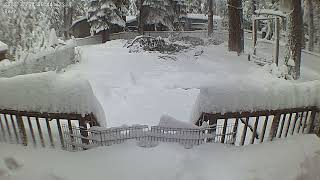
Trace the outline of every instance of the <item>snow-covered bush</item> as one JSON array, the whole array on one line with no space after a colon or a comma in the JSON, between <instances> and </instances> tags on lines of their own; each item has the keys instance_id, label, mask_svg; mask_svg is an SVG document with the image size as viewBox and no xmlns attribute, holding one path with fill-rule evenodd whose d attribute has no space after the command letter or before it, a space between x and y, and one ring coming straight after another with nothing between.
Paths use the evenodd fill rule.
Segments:
<instances>
[{"instance_id":1,"label":"snow-covered bush","mask_svg":"<svg viewBox=\"0 0 320 180\"><path fill-rule=\"evenodd\" d=\"M135 38L132 43L127 47L130 48L130 52L140 52L141 50L146 51L152 52L155 51L162 53L166 53L167 54L179 52L188 48L188 46L176 43L171 42L159 37L157 38L150 37L146 36L140 36L136 38Z\"/></svg>"},{"instance_id":2,"label":"snow-covered bush","mask_svg":"<svg viewBox=\"0 0 320 180\"><path fill-rule=\"evenodd\" d=\"M175 42L179 41L185 43L183 44L188 44L192 46L195 46L204 45L204 40L200 38L196 37L186 36L178 36L172 35L169 37L169 41L174 42Z\"/></svg>"}]
</instances>

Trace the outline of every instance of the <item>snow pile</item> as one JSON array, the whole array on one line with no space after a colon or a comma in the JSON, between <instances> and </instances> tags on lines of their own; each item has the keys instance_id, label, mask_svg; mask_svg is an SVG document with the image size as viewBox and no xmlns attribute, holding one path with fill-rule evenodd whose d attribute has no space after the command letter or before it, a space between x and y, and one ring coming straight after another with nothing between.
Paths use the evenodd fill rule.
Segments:
<instances>
[{"instance_id":1,"label":"snow pile","mask_svg":"<svg viewBox=\"0 0 320 180\"><path fill-rule=\"evenodd\" d=\"M320 81L317 80L308 82L296 82L283 80L281 83L272 83L266 84L253 79L239 79L233 81L219 82L211 87L205 87L200 90L200 94L196 102L192 119L196 121L202 112L213 113L220 113L246 111L267 110L271 110L302 107L313 106L320 106Z\"/></svg>"},{"instance_id":2,"label":"snow pile","mask_svg":"<svg viewBox=\"0 0 320 180\"><path fill-rule=\"evenodd\" d=\"M160 121L158 125L159 127L176 128L197 128L199 127L193 124L194 123L189 123L181 121L178 120L168 115L163 115L162 117L161 115Z\"/></svg>"},{"instance_id":3,"label":"snow pile","mask_svg":"<svg viewBox=\"0 0 320 180\"><path fill-rule=\"evenodd\" d=\"M320 142L318 138L313 135L300 136L290 137L285 140L275 141L263 144L249 146L242 148L227 146L220 144L210 144L197 147L191 149L187 149L177 144L168 144L162 143L158 146L153 148L142 148L131 142L123 144L75 153L66 152L49 149L35 149L7 144L0 144L0 180L7 180L77 180L100 179L102 177L106 179L133 180L145 179L152 180L193 180L197 179L206 180L218 179L219 180L286 180L318 180L320 177L319 171L320 159ZM89 170L84 164L91 165Z\"/></svg>"},{"instance_id":4,"label":"snow pile","mask_svg":"<svg viewBox=\"0 0 320 180\"><path fill-rule=\"evenodd\" d=\"M29 74L36 73L59 70L59 71L68 66L75 63L75 43L69 42L70 43L64 46L59 46L55 48L49 48L44 51L37 54L32 54L26 55L23 61L19 61L13 62L6 66L0 66L0 77L11 77L19 75Z\"/></svg>"},{"instance_id":5,"label":"snow pile","mask_svg":"<svg viewBox=\"0 0 320 180\"><path fill-rule=\"evenodd\" d=\"M272 76L276 77L277 78L289 79L292 80L293 78L289 75L288 71L288 67L285 65L278 66L274 63L270 64L268 64L264 66L264 69L272 74Z\"/></svg>"},{"instance_id":6,"label":"snow pile","mask_svg":"<svg viewBox=\"0 0 320 180\"><path fill-rule=\"evenodd\" d=\"M7 51L8 49L8 45L0 41L0 52Z\"/></svg>"},{"instance_id":7,"label":"snow pile","mask_svg":"<svg viewBox=\"0 0 320 180\"><path fill-rule=\"evenodd\" d=\"M0 109L5 109L25 111L60 113L80 113L78 114L94 113L100 121L101 125L105 125L105 121L104 112L94 94L88 81L84 79L78 74L66 73L62 74L58 74L54 72L47 72L45 73L33 74L21 76L17 76L12 78L0 78Z\"/></svg>"}]
</instances>

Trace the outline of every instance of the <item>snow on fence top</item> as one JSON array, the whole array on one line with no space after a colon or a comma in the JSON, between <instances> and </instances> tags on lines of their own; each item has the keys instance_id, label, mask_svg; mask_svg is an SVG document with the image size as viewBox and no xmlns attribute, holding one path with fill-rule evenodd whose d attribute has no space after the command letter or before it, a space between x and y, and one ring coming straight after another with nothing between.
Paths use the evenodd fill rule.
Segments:
<instances>
[{"instance_id":1,"label":"snow on fence top","mask_svg":"<svg viewBox=\"0 0 320 180\"><path fill-rule=\"evenodd\" d=\"M0 41L0 52L7 51L8 49L8 45Z\"/></svg>"},{"instance_id":2,"label":"snow on fence top","mask_svg":"<svg viewBox=\"0 0 320 180\"><path fill-rule=\"evenodd\" d=\"M316 106L320 107L320 81L316 80L317 81L301 82L282 81L281 83L268 83L241 81L235 82L222 82L218 83L213 87L206 87L201 89L193 110L192 119L194 121L198 120L202 112L209 113L217 113L238 112L268 110L298 108L312 106Z\"/></svg>"},{"instance_id":3,"label":"snow on fence top","mask_svg":"<svg viewBox=\"0 0 320 180\"><path fill-rule=\"evenodd\" d=\"M76 74L58 74L54 72L47 72L43 73L33 74L28 75L18 76L11 78L0 78L0 109L37 112L58 113L71 113L84 114L93 113L96 117L101 126L105 126L105 117L103 109L93 93L89 82Z\"/></svg>"}]
</instances>

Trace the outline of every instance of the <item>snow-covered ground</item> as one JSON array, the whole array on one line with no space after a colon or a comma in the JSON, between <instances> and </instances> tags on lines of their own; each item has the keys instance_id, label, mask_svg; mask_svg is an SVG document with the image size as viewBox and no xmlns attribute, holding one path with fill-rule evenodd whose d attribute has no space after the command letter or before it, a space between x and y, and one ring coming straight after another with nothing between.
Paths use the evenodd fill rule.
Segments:
<instances>
[{"instance_id":1,"label":"snow-covered ground","mask_svg":"<svg viewBox=\"0 0 320 180\"><path fill-rule=\"evenodd\" d=\"M261 105L257 108L287 108L296 106L313 105L317 103L317 95L320 90L319 81L303 84L307 81L320 79L316 71L308 72L304 71L309 68L309 63L304 63L302 69L303 75L307 74L308 78L301 82L293 82L277 78L270 74L266 69L259 66L252 62L248 62L246 55L239 56L234 53L227 52L226 43L219 46L199 46L174 55L166 55L158 53L141 52L137 53L129 53L129 49L123 47L127 40L114 40L101 45L84 46L79 48L81 63L66 70L70 73L79 72L88 78L96 95L103 107L107 118L107 123L109 127L138 124L157 125L162 115L169 115L181 121L190 122L195 119L199 112L203 110L221 112L225 111L252 110L256 104ZM297 93L309 92L299 98L293 98ZM209 94L210 98L199 96L201 89L203 90L202 94ZM320 63L313 59L309 60L313 66ZM316 74L313 78L309 77L311 72ZM281 96L281 101L277 98Z\"/></svg>"},{"instance_id":2,"label":"snow-covered ground","mask_svg":"<svg viewBox=\"0 0 320 180\"><path fill-rule=\"evenodd\" d=\"M320 142L318 138L313 135L306 135L291 137L285 140L281 140L263 144L248 146L240 148L218 144L208 144L189 150L184 149L182 146L170 144L161 144L155 148L143 148L136 146L135 142L130 142L120 145L115 145L82 152L74 153L49 149L35 149L27 148L15 145L0 144L0 180L71 180L106 179L139 180L145 179L154 180L194 180L196 179L207 180L217 179L222 180L274 180L278 179L285 180L320 180L319 168L320 164Z\"/></svg>"}]
</instances>

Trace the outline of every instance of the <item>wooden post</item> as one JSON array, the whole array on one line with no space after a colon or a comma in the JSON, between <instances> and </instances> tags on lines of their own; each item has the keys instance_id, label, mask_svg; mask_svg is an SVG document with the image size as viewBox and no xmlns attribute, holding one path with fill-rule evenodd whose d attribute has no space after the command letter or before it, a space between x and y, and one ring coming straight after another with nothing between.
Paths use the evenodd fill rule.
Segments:
<instances>
[{"instance_id":1,"label":"wooden post","mask_svg":"<svg viewBox=\"0 0 320 180\"><path fill-rule=\"evenodd\" d=\"M4 142L6 142L6 135L4 125L3 126L1 115L0 118L0 124L3 138ZM4 114L3 114L4 116L6 115Z\"/></svg>"},{"instance_id":2,"label":"wooden post","mask_svg":"<svg viewBox=\"0 0 320 180\"><path fill-rule=\"evenodd\" d=\"M247 117L245 123L241 137L240 144L240 146L243 146L245 142L247 132L249 121L249 117Z\"/></svg>"},{"instance_id":3,"label":"wooden post","mask_svg":"<svg viewBox=\"0 0 320 180\"><path fill-rule=\"evenodd\" d=\"M9 141L10 143L12 139L10 127L8 121L6 114L4 114L5 123L7 128L8 136L9 134Z\"/></svg>"},{"instance_id":4,"label":"wooden post","mask_svg":"<svg viewBox=\"0 0 320 180\"><path fill-rule=\"evenodd\" d=\"M256 18L254 16L252 22L253 22L252 31L253 46L253 55L256 55L256 51L257 39L257 32L258 24L258 20L254 19Z\"/></svg>"},{"instance_id":5,"label":"wooden post","mask_svg":"<svg viewBox=\"0 0 320 180\"><path fill-rule=\"evenodd\" d=\"M17 114L16 116L17 120L18 128L19 126L19 131L21 136L22 144L25 146L29 145L28 144L27 136L25 128L22 117L20 114Z\"/></svg>"},{"instance_id":6,"label":"wooden post","mask_svg":"<svg viewBox=\"0 0 320 180\"><path fill-rule=\"evenodd\" d=\"M252 136L250 142L250 144L254 144L255 140L255 139L257 136L257 129L259 121L259 118L261 117L257 116L255 120L254 126L253 129Z\"/></svg>"},{"instance_id":7,"label":"wooden post","mask_svg":"<svg viewBox=\"0 0 320 180\"><path fill-rule=\"evenodd\" d=\"M231 143L235 145L237 134L238 127L239 119L237 116L235 122L233 129L232 133L233 131L233 143Z\"/></svg>"},{"instance_id":8,"label":"wooden post","mask_svg":"<svg viewBox=\"0 0 320 180\"><path fill-rule=\"evenodd\" d=\"M262 143L264 141L265 133L267 125L269 118L269 114L267 114L264 122L262 130L260 139L260 143Z\"/></svg>"},{"instance_id":9,"label":"wooden post","mask_svg":"<svg viewBox=\"0 0 320 180\"><path fill-rule=\"evenodd\" d=\"M222 136L221 141L221 143L224 143L225 141L227 127L228 123L227 125L228 119L229 118L225 118L223 126Z\"/></svg>"},{"instance_id":10,"label":"wooden post","mask_svg":"<svg viewBox=\"0 0 320 180\"><path fill-rule=\"evenodd\" d=\"M283 116L280 128L280 132L278 136L278 138L281 138L284 126L286 119L287 114L283 114Z\"/></svg>"},{"instance_id":11,"label":"wooden post","mask_svg":"<svg viewBox=\"0 0 320 180\"><path fill-rule=\"evenodd\" d=\"M54 148L54 142L52 134L52 132L50 124L51 119L46 118L46 124L48 132L50 143L52 148L53 146Z\"/></svg>"},{"instance_id":12,"label":"wooden post","mask_svg":"<svg viewBox=\"0 0 320 180\"><path fill-rule=\"evenodd\" d=\"M30 117L27 117L28 123L32 138L34 145L35 147L36 145L36 141L34 132L33 127L31 122Z\"/></svg>"},{"instance_id":13,"label":"wooden post","mask_svg":"<svg viewBox=\"0 0 320 180\"><path fill-rule=\"evenodd\" d=\"M17 130L13 117L13 115L10 115L11 120L14 132L16 139L16 143L19 143L19 137L17 131Z\"/></svg>"},{"instance_id":14,"label":"wooden post","mask_svg":"<svg viewBox=\"0 0 320 180\"><path fill-rule=\"evenodd\" d=\"M91 120L91 115L86 115L85 118L83 118L79 120L80 132L81 136L86 137L84 138L81 138L82 143L85 144L89 144L89 140L88 139L84 139L87 138L88 137L88 133L87 124L86 122L90 122ZM89 121L86 120L89 118Z\"/></svg>"},{"instance_id":15,"label":"wooden post","mask_svg":"<svg viewBox=\"0 0 320 180\"><path fill-rule=\"evenodd\" d=\"M36 122L37 126L40 139L42 146L43 147L45 147L45 144L43 135L41 127L39 120L39 118L38 117L34 117L36 118Z\"/></svg>"},{"instance_id":16,"label":"wooden post","mask_svg":"<svg viewBox=\"0 0 320 180\"><path fill-rule=\"evenodd\" d=\"M293 114L294 113L290 113L289 117L288 122L287 128L285 134L285 136L286 138L289 132L291 122Z\"/></svg>"},{"instance_id":17,"label":"wooden post","mask_svg":"<svg viewBox=\"0 0 320 180\"><path fill-rule=\"evenodd\" d=\"M65 147L64 143L64 139L61 126L60 121L60 119L56 119L56 121L58 129L59 137L62 149L66 148Z\"/></svg>"},{"instance_id":18,"label":"wooden post","mask_svg":"<svg viewBox=\"0 0 320 180\"><path fill-rule=\"evenodd\" d=\"M275 17L275 38L276 38L275 40L276 44L275 49L274 62L278 67L279 65L279 49L280 45L279 47L280 37L280 24L279 17Z\"/></svg>"},{"instance_id":19,"label":"wooden post","mask_svg":"<svg viewBox=\"0 0 320 180\"><path fill-rule=\"evenodd\" d=\"M279 126L281 114L276 114L278 115L275 115L271 125L271 128L269 134L269 141L272 141L275 136L276 138L277 131Z\"/></svg>"}]
</instances>

